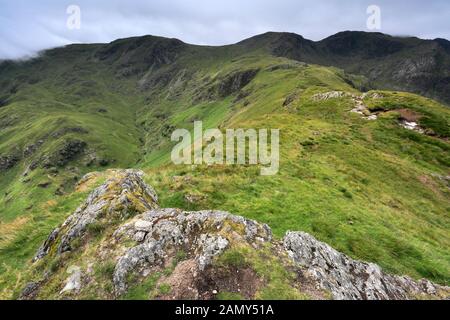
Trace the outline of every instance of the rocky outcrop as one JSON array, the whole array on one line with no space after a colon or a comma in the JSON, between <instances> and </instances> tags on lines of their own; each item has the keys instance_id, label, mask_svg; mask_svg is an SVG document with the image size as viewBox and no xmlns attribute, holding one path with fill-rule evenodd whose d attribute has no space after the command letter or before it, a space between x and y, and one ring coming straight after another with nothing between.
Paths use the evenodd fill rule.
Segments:
<instances>
[{"instance_id":1,"label":"rocky outcrop","mask_svg":"<svg viewBox=\"0 0 450 320\"><path fill-rule=\"evenodd\" d=\"M332 91L328 92L320 93L313 95L312 99L315 101L324 101L328 100L333 99L348 97L353 97L355 96L351 94L346 92L338 91Z\"/></svg>"},{"instance_id":2,"label":"rocky outcrop","mask_svg":"<svg viewBox=\"0 0 450 320\"><path fill-rule=\"evenodd\" d=\"M422 280L417 282L408 277L395 276L384 273L378 265L354 260L328 246L327 244L320 242L310 235L302 232L289 232L283 240L285 248L289 255L298 266L304 269L307 275L316 281L320 287L331 292L334 299L343 300L400 300L411 299L421 295L436 296L439 291L444 291L445 289L426 280Z\"/></svg>"},{"instance_id":3,"label":"rocky outcrop","mask_svg":"<svg viewBox=\"0 0 450 320\"><path fill-rule=\"evenodd\" d=\"M212 99L223 98L236 94L237 96L235 101L238 101L245 97L249 95L249 92L242 92L241 90L245 88L257 75L260 69L249 69L247 70L241 70L228 73L217 77L213 79L209 79L200 88L195 94L195 101L214 100Z\"/></svg>"},{"instance_id":4,"label":"rocky outcrop","mask_svg":"<svg viewBox=\"0 0 450 320\"><path fill-rule=\"evenodd\" d=\"M137 245L129 249L119 258L114 271L114 285L117 295L123 294L127 290L126 278L131 271L157 264L157 260L163 260L167 258L168 253L172 250L187 252L195 262L197 271L203 272L213 259L230 247L232 242L241 244L254 245L272 240L269 227L241 217L234 216L228 213L216 211L186 212L175 209L156 209L138 216L115 232L115 239L121 241L127 239L135 241Z\"/></svg>"},{"instance_id":5,"label":"rocky outcrop","mask_svg":"<svg viewBox=\"0 0 450 320\"><path fill-rule=\"evenodd\" d=\"M73 160L80 155L85 151L87 147L87 143L84 141L76 139L68 140L63 143L58 149L55 153L51 154L44 162L44 168L58 167L62 167L69 163L69 162Z\"/></svg>"},{"instance_id":6,"label":"rocky outcrop","mask_svg":"<svg viewBox=\"0 0 450 320\"><path fill-rule=\"evenodd\" d=\"M14 167L20 160L20 156L16 154L12 154L10 155L0 156L0 171L5 171Z\"/></svg>"},{"instance_id":7,"label":"rocky outcrop","mask_svg":"<svg viewBox=\"0 0 450 320\"><path fill-rule=\"evenodd\" d=\"M308 292L308 298L322 299L330 296L335 299L385 299L444 298L450 295L449 288L439 286L425 280L415 281L409 278L385 274L378 265L353 260L303 232L288 232L282 242L273 239L271 229L266 225L222 211L187 212L177 209L159 209L156 192L143 182L143 172L131 170L113 171L112 178L92 192L86 201L58 228L54 230L36 254L35 262L58 261L57 266L46 272L43 278L29 283L20 296L25 299L44 298L38 295L41 288L48 286L55 291L51 297L83 297L83 292L96 292L99 298L115 299L124 296L135 286L152 279L155 285L162 284L174 286L170 294L159 292L157 297L167 299L214 299L219 291L240 293L245 298L254 299L265 286L272 288L270 277L262 272L261 265L265 264L278 270L277 281L283 281L284 289L299 293ZM95 176L91 174L82 179L83 185L94 180ZM110 289L101 281L110 283ZM147 298L156 297L149 292Z\"/></svg>"},{"instance_id":8,"label":"rocky outcrop","mask_svg":"<svg viewBox=\"0 0 450 320\"><path fill-rule=\"evenodd\" d=\"M53 231L45 242L38 251L34 260L39 260L46 256L57 243L57 251L59 254L71 250L71 243L74 239L81 238L86 232L87 228L95 223L101 223L101 219L125 219L144 211L153 209L157 207L157 196L154 190L143 182L142 177L143 173L138 171L126 170L117 174L117 176L93 191L83 205L82 205L58 228Z\"/></svg>"},{"instance_id":9,"label":"rocky outcrop","mask_svg":"<svg viewBox=\"0 0 450 320\"><path fill-rule=\"evenodd\" d=\"M220 97L225 97L237 92L243 88L252 81L257 74L259 70L257 69L248 69L250 70L239 71L226 76L223 80L220 81L217 87L218 93Z\"/></svg>"},{"instance_id":10,"label":"rocky outcrop","mask_svg":"<svg viewBox=\"0 0 450 320\"><path fill-rule=\"evenodd\" d=\"M90 132L86 129L81 127L64 127L52 133L51 136L54 138L59 138L67 134L72 133L84 134L88 134Z\"/></svg>"},{"instance_id":11,"label":"rocky outcrop","mask_svg":"<svg viewBox=\"0 0 450 320\"><path fill-rule=\"evenodd\" d=\"M65 287L61 290L60 294L62 294L68 292L78 292L81 288L81 282L82 274L81 269L77 266L73 266L68 269L67 273L71 275L70 276L66 281Z\"/></svg>"}]
</instances>

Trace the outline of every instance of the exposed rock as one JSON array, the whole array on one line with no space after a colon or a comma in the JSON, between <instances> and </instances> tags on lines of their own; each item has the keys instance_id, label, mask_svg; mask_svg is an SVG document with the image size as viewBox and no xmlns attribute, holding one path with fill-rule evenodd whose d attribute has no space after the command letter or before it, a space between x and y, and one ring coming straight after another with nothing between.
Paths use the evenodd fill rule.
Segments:
<instances>
[{"instance_id":1,"label":"exposed rock","mask_svg":"<svg viewBox=\"0 0 450 320\"><path fill-rule=\"evenodd\" d=\"M378 114L376 113L372 113L364 103L363 99L369 95L365 94L361 95L363 96L353 96L352 100L354 101L355 105L355 107L349 112L356 113L362 115L365 120L373 121L378 119Z\"/></svg>"},{"instance_id":2,"label":"exposed rock","mask_svg":"<svg viewBox=\"0 0 450 320\"><path fill-rule=\"evenodd\" d=\"M431 72L435 67L437 63L435 57L428 57L423 56L416 58L409 58L405 59L398 65L398 69L393 72L393 79L399 81L407 82L411 81L415 78L423 77L431 74Z\"/></svg>"},{"instance_id":3,"label":"exposed rock","mask_svg":"<svg viewBox=\"0 0 450 320\"><path fill-rule=\"evenodd\" d=\"M249 96L250 96L251 92L249 91L241 90L236 97L234 101L234 103L236 103L240 101L241 101ZM244 100L244 104L248 101L246 100L245 102Z\"/></svg>"},{"instance_id":4,"label":"exposed rock","mask_svg":"<svg viewBox=\"0 0 450 320\"><path fill-rule=\"evenodd\" d=\"M40 288L41 284L40 282L29 282L22 291L19 297L19 300L30 300L35 299L36 296Z\"/></svg>"},{"instance_id":5,"label":"exposed rock","mask_svg":"<svg viewBox=\"0 0 450 320\"><path fill-rule=\"evenodd\" d=\"M48 254L50 250L52 245L54 244L57 239L59 235L59 228L57 228L53 230L45 241L43 245L39 248L33 260L34 261L36 261L43 258Z\"/></svg>"},{"instance_id":6,"label":"exposed rock","mask_svg":"<svg viewBox=\"0 0 450 320\"><path fill-rule=\"evenodd\" d=\"M69 140L64 143L56 152L48 157L44 162L44 167L49 168L54 166L63 167L68 163L73 160L84 152L87 146L87 143L81 140L73 139L75 140Z\"/></svg>"},{"instance_id":7,"label":"exposed rock","mask_svg":"<svg viewBox=\"0 0 450 320\"><path fill-rule=\"evenodd\" d=\"M255 245L270 241L272 237L269 227L241 217L234 216L228 213L216 211L185 212L175 209L158 209L140 215L116 231L114 235L117 241L123 241L127 238L136 241L138 245L130 249L119 259L114 272L114 285L118 295L123 294L127 288L126 280L129 273L145 266L152 266L162 263L171 248L191 253L197 264L197 271L203 271L209 265L214 257L221 254L232 242Z\"/></svg>"},{"instance_id":8,"label":"exposed rock","mask_svg":"<svg viewBox=\"0 0 450 320\"><path fill-rule=\"evenodd\" d=\"M0 156L0 171L5 171L14 167L20 160L20 156L16 154L12 154L10 155Z\"/></svg>"},{"instance_id":9,"label":"exposed rock","mask_svg":"<svg viewBox=\"0 0 450 320\"><path fill-rule=\"evenodd\" d=\"M84 165L88 167L89 167L95 164L97 160L97 155L95 151L93 150L88 150L85 155L83 159L84 159Z\"/></svg>"},{"instance_id":10,"label":"exposed rock","mask_svg":"<svg viewBox=\"0 0 450 320\"><path fill-rule=\"evenodd\" d=\"M384 98L384 95L380 93L376 92L367 92L363 94L361 98L364 99L366 99L367 98L376 100Z\"/></svg>"},{"instance_id":11,"label":"exposed rock","mask_svg":"<svg viewBox=\"0 0 450 320\"><path fill-rule=\"evenodd\" d=\"M194 204L200 202L205 199L205 196L201 195L189 194L185 194L184 197L185 201L191 204Z\"/></svg>"},{"instance_id":12,"label":"exposed rock","mask_svg":"<svg viewBox=\"0 0 450 320\"><path fill-rule=\"evenodd\" d=\"M83 141L79 140L68 140L62 147L58 152L58 163L56 163L60 166L64 165L75 158L75 157L83 152L87 146L87 143Z\"/></svg>"},{"instance_id":13,"label":"exposed rock","mask_svg":"<svg viewBox=\"0 0 450 320\"><path fill-rule=\"evenodd\" d=\"M347 97L351 97L355 96L351 94L346 92L338 91L333 91L329 92L321 93L313 95L312 99L315 101L324 101L332 99L334 99Z\"/></svg>"},{"instance_id":14,"label":"exposed rock","mask_svg":"<svg viewBox=\"0 0 450 320\"><path fill-rule=\"evenodd\" d=\"M66 264L75 256L77 265L88 247L89 257L86 263L90 269L84 277L79 267L70 269L70 277L59 287L63 290L55 293L81 294L86 286L88 291L95 290L99 283L93 279L96 268L109 261L107 276L113 287L106 294L111 299L121 297L132 286L146 279L151 275L164 274L169 265L174 270L164 276L159 283L185 287L177 288L170 293L163 293L159 298L168 299L215 299L219 292L242 292L245 298L255 298L258 289L265 286L267 280L238 256L233 256L239 247L255 254L264 254L258 259L276 259L284 269L299 276L289 279L291 288L304 288L321 298L326 296L324 291L330 292L335 299L386 299L443 298L450 296L450 289L438 286L426 280L415 281L407 277L388 275L377 265L353 260L307 234L299 232L289 232L282 243L273 240L271 229L266 225L221 211L184 212L178 209L160 209L157 204L157 197L153 189L143 182L143 172L130 170L122 171L110 171L114 176L91 193L85 203L57 229L53 231L36 254L35 261L50 255L47 259L61 256ZM93 238L88 236L96 227L101 233L101 241L94 246L86 241L80 244L80 240ZM232 267L223 267L217 260L228 252L231 253ZM22 294L34 299L36 285L30 285ZM82 186L95 178L98 174L89 174L82 179ZM71 246L74 239L79 239L78 246ZM46 286L47 277L38 286ZM184 253L182 260L177 260L180 253ZM59 273L66 271L59 266ZM149 292L149 298L155 297Z\"/></svg>"},{"instance_id":15,"label":"exposed rock","mask_svg":"<svg viewBox=\"0 0 450 320\"><path fill-rule=\"evenodd\" d=\"M221 236L211 236L203 233L198 241L199 245L202 249L202 254L198 257L199 265L199 270L204 271L207 266L212 262L212 258L222 253L226 249L230 242L225 238Z\"/></svg>"},{"instance_id":16,"label":"exposed rock","mask_svg":"<svg viewBox=\"0 0 450 320\"><path fill-rule=\"evenodd\" d=\"M41 188L48 188L51 184L53 182L49 181L46 181L39 183L37 186Z\"/></svg>"},{"instance_id":17,"label":"exposed rock","mask_svg":"<svg viewBox=\"0 0 450 320\"><path fill-rule=\"evenodd\" d=\"M65 193L64 185L61 185L56 189L54 194L57 196L63 196Z\"/></svg>"},{"instance_id":18,"label":"exposed rock","mask_svg":"<svg viewBox=\"0 0 450 320\"><path fill-rule=\"evenodd\" d=\"M425 130L421 128L417 122L411 121L401 120L400 123L400 125L404 128L408 130L414 131L420 133L425 133Z\"/></svg>"},{"instance_id":19,"label":"exposed rock","mask_svg":"<svg viewBox=\"0 0 450 320\"><path fill-rule=\"evenodd\" d=\"M77 266L71 266L67 271L67 273L71 275L70 276L66 281L66 283L64 287L60 292L60 294L69 293L77 293L81 288L81 279L82 275L81 268Z\"/></svg>"},{"instance_id":20,"label":"exposed rock","mask_svg":"<svg viewBox=\"0 0 450 320\"><path fill-rule=\"evenodd\" d=\"M332 293L334 299L343 300L371 300L410 299L422 295L427 295L432 296L437 295L439 291L447 290L447 296L449 288L443 288L433 284L427 280L423 280L416 282L410 278L390 275L384 273L378 265L354 260L335 250L326 244L320 242L310 235L302 232L289 232L284 239L284 245L289 255L297 265L305 269L306 274L313 278L323 289L328 290Z\"/></svg>"},{"instance_id":21,"label":"exposed rock","mask_svg":"<svg viewBox=\"0 0 450 320\"><path fill-rule=\"evenodd\" d=\"M98 163L100 166L105 167L109 165L111 161L108 159L103 158L99 160Z\"/></svg>"},{"instance_id":22,"label":"exposed rock","mask_svg":"<svg viewBox=\"0 0 450 320\"><path fill-rule=\"evenodd\" d=\"M80 127L64 127L54 132L51 136L54 138L58 138L63 136L69 133L73 133L86 134L90 132L84 128Z\"/></svg>"},{"instance_id":23,"label":"exposed rock","mask_svg":"<svg viewBox=\"0 0 450 320\"><path fill-rule=\"evenodd\" d=\"M367 115L368 111L367 106L364 105L364 104L357 102L355 108L354 107L351 111L352 113L356 113L364 116Z\"/></svg>"},{"instance_id":24,"label":"exposed rock","mask_svg":"<svg viewBox=\"0 0 450 320\"><path fill-rule=\"evenodd\" d=\"M450 188L450 176L448 175L449 176L445 176L438 174L432 174L432 176L438 179L443 182Z\"/></svg>"},{"instance_id":25,"label":"exposed rock","mask_svg":"<svg viewBox=\"0 0 450 320\"><path fill-rule=\"evenodd\" d=\"M92 185L97 179L100 175L100 173L96 172L93 172L85 174L75 185L75 190L78 192L86 191L88 187Z\"/></svg>"},{"instance_id":26,"label":"exposed rock","mask_svg":"<svg viewBox=\"0 0 450 320\"><path fill-rule=\"evenodd\" d=\"M225 78L221 79L213 89L213 91L217 91L218 97L225 97L236 93L249 84L255 77L260 69L248 69L250 70L238 71L233 73L226 76Z\"/></svg>"},{"instance_id":27,"label":"exposed rock","mask_svg":"<svg viewBox=\"0 0 450 320\"><path fill-rule=\"evenodd\" d=\"M365 93L360 96L351 93L339 91L333 91L329 92L316 94L311 98L315 101L324 101L332 99L345 98L351 98L355 104L354 108L349 111L355 113L362 115L365 120L373 121L378 119L378 113L372 113L366 105L365 105L363 100L367 98L378 99L384 97L380 94L376 93Z\"/></svg>"},{"instance_id":28,"label":"exposed rock","mask_svg":"<svg viewBox=\"0 0 450 320\"><path fill-rule=\"evenodd\" d=\"M283 103L283 107L289 107L294 101L298 99L298 92L297 94L296 92L291 94L286 97Z\"/></svg>"},{"instance_id":29,"label":"exposed rock","mask_svg":"<svg viewBox=\"0 0 450 320\"><path fill-rule=\"evenodd\" d=\"M142 180L143 173L139 171L129 170L117 172L116 177L109 180L103 185L92 192L84 204L79 207L62 225L58 231L54 231L39 250L34 260L40 259L48 253L50 247L59 242L58 253L62 253L71 250L71 241L84 235L88 226L98 221L103 217L124 219L131 216L157 207L157 203L158 199L154 190L145 184Z\"/></svg>"},{"instance_id":30,"label":"exposed rock","mask_svg":"<svg viewBox=\"0 0 450 320\"><path fill-rule=\"evenodd\" d=\"M44 143L44 141L42 138L35 143L28 145L25 147L23 153L25 157L28 157L35 153Z\"/></svg>"}]
</instances>

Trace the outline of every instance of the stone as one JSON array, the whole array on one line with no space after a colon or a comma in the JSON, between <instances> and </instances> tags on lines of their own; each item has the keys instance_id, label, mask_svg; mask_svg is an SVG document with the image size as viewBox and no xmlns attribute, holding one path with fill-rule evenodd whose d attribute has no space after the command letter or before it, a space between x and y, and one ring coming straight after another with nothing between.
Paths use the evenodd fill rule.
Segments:
<instances>
[{"instance_id":1,"label":"stone","mask_svg":"<svg viewBox=\"0 0 450 320\"><path fill-rule=\"evenodd\" d=\"M72 140L67 140L52 154L44 157L43 162L43 167L45 168L58 167L62 167L69 163L80 155L84 153L88 145L85 141L80 140L76 139L70 139Z\"/></svg>"},{"instance_id":2,"label":"stone","mask_svg":"<svg viewBox=\"0 0 450 320\"><path fill-rule=\"evenodd\" d=\"M45 181L43 182L38 184L37 186L41 188L45 188L44 189L49 187L50 186L52 182L50 181Z\"/></svg>"},{"instance_id":3,"label":"stone","mask_svg":"<svg viewBox=\"0 0 450 320\"><path fill-rule=\"evenodd\" d=\"M89 242L93 237L85 236L91 224L107 224L108 232L102 233L103 238L96 247L90 247L95 253L84 262L88 267L85 277L79 267L74 266L66 270L70 275L62 285L61 294L77 295L88 285L91 291L96 284L92 273L98 265L108 261L113 268L106 275L112 279L113 289L108 296L118 298L128 292L130 279L143 280L156 273L163 275L158 284L169 283L174 290L170 295L164 295L160 298L215 299L215 292L242 290L244 297L253 297L265 281L247 264L224 267L220 263L216 264L218 258L230 249L245 248L254 252L269 252L285 268L298 274L290 285L296 288L313 288L308 292L320 298L328 297L328 293L336 300L367 300L437 298L450 298L450 288L439 286L427 280L416 281L411 278L387 274L376 264L354 260L304 232L288 232L282 242L273 239L271 230L267 225L225 212L208 210L192 212L168 208L159 208L157 194L143 180L143 172L134 170L111 170L112 178L93 191L82 205L59 227L52 232L36 254L34 261L45 258L49 259L64 254L64 261L68 262L75 256L78 264L83 244L72 247L73 241L83 239ZM49 273L42 281L28 285L21 296L28 299L34 299L41 287L46 285L53 273ZM82 181L86 183L98 175L86 175ZM172 274L164 275L169 265L174 267Z\"/></svg>"},{"instance_id":4,"label":"stone","mask_svg":"<svg viewBox=\"0 0 450 320\"><path fill-rule=\"evenodd\" d=\"M38 293L41 283L39 282L28 282L25 287L22 291L19 297L19 300L31 300L35 298Z\"/></svg>"},{"instance_id":5,"label":"stone","mask_svg":"<svg viewBox=\"0 0 450 320\"><path fill-rule=\"evenodd\" d=\"M177 209L154 209L138 216L115 231L114 237L119 243L129 239L137 241L138 245L127 250L118 260L114 274L114 283L116 294L119 296L127 291L126 277L130 272L157 266L165 261L169 248L176 248L193 254L192 258L196 263L196 271L203 271L211 264L214 258L224 252L229 246L230 242L246 243L250 245L257 241L268 242L273 238L270 228L266 225L240 217L234 216L226 212L216 211L184 212Z\"/></svg>"},{"instance_id":6,"label":"stone","mask_svg":"<svg viewBox=\"0 0 450 320\"><path fill-rule=\"evenodd\" d=\"M229 241L221 236L214 236L203 234L200 237L199 241L202 252L201 256L198 258L199 264L199 270L204 271L205 269L211 262L214 257L219 255L224 252L228 245L229 245Z\"/></svg>"},{"instance_id":7,"label":"stone","mask_svg":"<svg viewBox=\"0 0 450 320\"><path fill-rule=\"evenodd\" d=\"M256 76L260 69L248 69L250 70L238 71L233 73L226 76L225 78L221 80L217 86L217 90L220 97L225 97L237 92L243 88L253 80Z\"/></svg>"},{"instance_id":8,"label":"stone","mask_svg":"<svg viewBox=\"0 0 450 320\"><path fill-rule=\"evenodd\" d=\"M66 285L64 287L60 292L60 294L76 292L80 291L81 287L81 276L82 278L81 268L77 266L71 266L67 271L67 273L71 275L70 276L66 281Z\"/></svg>"},{"instance_id":9,"label":"stone","mask_svg":"<svg viewBox=\"0 0 450 320\"><path fill-rule=\"evenodd\" d=\"M328 245L317 240L309 234L302 232L288 232L283 241L286 251L295 264L303 269L308 276L318 283L321 288L330 292L335 300L406 300L422 295L434 295L441 287L424 280L417 282L408 277L403 277L385 274L378 265L354 260L343 254L335 250Z\"/></svg>"},{"instance_id":10,"label":"stone","mask_svg":"<svg viewBox=\"0 0 450 320\"><path fill-rule=\"evenodd\" d=\"M40 260L41 259L45 257L49 252L52 245L53 245L57 238L59 234L59 228L55 228L50 234L44 243L38 250L33 260L34 261Z\"/></svg>"},{"instance_id":11,"label":"stone","mask_svg":"<svg viewBox=\"0 0 450 320\"><path fill-rule=\"evenodd\" d=\"M71 250L71 241L84 235L89 225L97 222L102 214L118 215L125 218L130 214L135 214L158 207L158 198L154 190L143 182L142 178L143 174L141 171L129 170L125 170L116 174L116 177L109 180L104 184L96 189L89 195L87 200L63 223L60 229L66 231L62 234L57 232L51 234L43 245L38 251L35 260L42 259L48 252L50 247L59 240L58 253L66 252Z\"/></svg>"},{"instance_id":12,"label":"stone","mask_svg":"<svg viewBox=\"0 0 450 320\"><path fill-rule=\"evenodd\" d=\"M417 122L411 121L402 120L401 122L400 120L400 125L404 128L408 130L415 131L422 134L425 132L424 129L421 128Z\"/></svg>"}]
</instances>

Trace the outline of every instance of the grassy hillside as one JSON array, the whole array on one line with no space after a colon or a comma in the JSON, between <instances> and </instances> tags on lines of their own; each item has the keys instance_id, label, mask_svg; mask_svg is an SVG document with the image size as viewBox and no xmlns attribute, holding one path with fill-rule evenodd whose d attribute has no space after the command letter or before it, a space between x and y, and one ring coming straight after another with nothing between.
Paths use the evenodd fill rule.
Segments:
<instances>
[{"instance_id":1,"label":"grassy hillside","mask_svg":"<svg viewBox=\"0 0 450 320\"><path fill-rule=\"evenodd\" d=\"M161 206L188 209L220 209L268 223L279 238L288 230L306 231L352 257L378 263L388 271L425 278L444 284L450 284L449 148L450 110L434 101L406 92L372 91L364 95L359 91L367 80L361 76L349 75L338 69L307 64L269 54L264 49L241 45L216 48L189 46L175 40L147 37L119 41L108 45L72 46L47 52L40 59L19 63L7 63L0 66L0 89L4 104L0 108L0 224L0 298L15 297L26 282L33 278L31 258L48 233L74 211L92 188L106 179L107 173L98 174L93 181L76 188L75 183L86 173L110 168L139 167L148 173L147 182L154 186L161 199ZM194 120L203 120L205 128L277 128L281 130L280 173L272 177L260 176L259 168L250 166L175 166L170 163L170 135L175 128L192 128ZM351 112L359 101L367 106L366 115L377 114L377 120L366 120L363 115ZM406 120L417 122L422 132L405 129L402 125ZM330 99L326 92L343 92Z\"/></svg>"}]
</instances>

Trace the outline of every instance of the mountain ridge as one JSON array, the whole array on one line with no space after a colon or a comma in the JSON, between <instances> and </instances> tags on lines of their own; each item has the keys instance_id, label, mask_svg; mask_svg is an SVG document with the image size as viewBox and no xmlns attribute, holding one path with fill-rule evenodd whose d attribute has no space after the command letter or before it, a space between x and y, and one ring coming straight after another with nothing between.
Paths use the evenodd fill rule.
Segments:
<instances>
[{"instance_id":1,"label":"mountain ridge","mask_svg":"<svg viewBox=\"0 0 450 320\"><path fill-rule=\"evenodd\" d=\"M196 49L201 50L209 50L212 55L216 51L228 49L238 55L247 50L264 51L275 56L288 58L304 62L341 68L348 72L367 77L375 89L401 90L421 94L441 101L450 106L450 42L445 39L423 40L416 37L397 37L377 32L349 31L342 31L318 41L309 40L298 34L286 32L268 32L245 39L234 44L218 46L191 45L175 38L165 38L151 35L118 39L107 44L99 44L71 45L46 51L41 54L55 53L61 50L69 50L75 48L97 48L97 55L106 59L107 54L113 55L114 50L136 51L138 59L127 61L130 63L139 62L143 59L151 58L151 54L171 53L173 59L177 50L185 50L195 54ZM150 50L150 57L145 58L138 52L142 50Z\"/></svg>"},{"instance_id":2,"label":"mountain ridge","mask_svg":"<svg viewBox=\"0 0 450 320\"><path fill-rule=\"evenodd\" d=\"M315 53L316 48L298 36L270 34L263 39L242 44L220 47L190 46L179 41L152 37L123 40L108 45L76 46L51 50L35 60L2 64L0 68L0 255L0 298L11 297L24 287L25 281L34 277L30 263L38 248L56 226L64 222L86 197L90 182L76 183L90 172L99 171L99 184L109 168L139 168L145 171L147 183L155 187L163 208L179 208L186 211L223 210L270 226L275 237L282 238L288 230L303 230L354 259L376 263L389 273L427 279L443 285L449 285L450 243L448 228L450 146L450 109L434 100L406 92L371 89L371 82L367 77L336 68L288 58L300 52L317 60L324 58ZM171 133L178 128L192 130L194 122L202 120L205 128L275 128L280 129L280 171L276 177L261 177L258 166L177 166L171 163ZM361 56L381 53L364 46L359 46ZM51 269L58 265L56 260L45 266ZM305 50L295 49L303 42ZM352 40L341 44L352 47Z\"/></svg>"}]
</instances>

